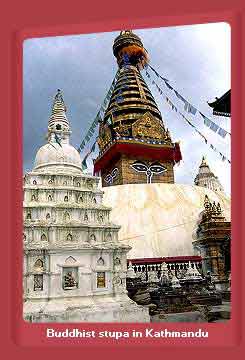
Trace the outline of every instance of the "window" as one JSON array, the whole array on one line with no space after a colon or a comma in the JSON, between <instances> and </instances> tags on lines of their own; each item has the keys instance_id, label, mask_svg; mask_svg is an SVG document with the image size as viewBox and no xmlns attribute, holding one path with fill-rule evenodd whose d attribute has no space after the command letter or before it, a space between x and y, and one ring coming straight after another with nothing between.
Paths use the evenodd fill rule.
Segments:
<instances>
[{"instance_id":1,"label":"window","mask_svg":"<svg viewBox=\"0 0 245 360\"><path fill-rule=\"evenodd\" d=\"M36 196L34 195L33 194L31 200L34 201L36 201Z\"/></svg>"},{"instance_id":2,"label":"window","mask_svg":"<svg viewBox=\"0 0 245 360\"><path fill-rule=\"evenodd\" d=\"M49 213L46 215L46 219L49 220L50 218L51 217Z\"/></svg>"},{"instance_id":3,"label":"window","mask_svg":"<svg viewBox=\"0 0 245 360\"><path fill-rule=\"evenodd\" d=\"M96 198L93 198L93 203L96 204L97 202Z\"/></svg>"},{"instance_id":4,"label":"window","mask_svg":"<svg viewBox=\"0 0 245 360\"><path fill-rule=\"evenodd\" d=\"M96 240L96 236L93 234L90 235L90 240L91 242L95 242Z\"/></svg>"},{"instance_id":5,"label":"window","mask_svg":"<svg viewBox=\"0 0 245 360\"><path fill-rule=\"evenodd\" d=\"M41 237L41 241L47 241L47 238L45 234L42 234Z\"/></svg>"},{"instance_id":6,"label":"window","mask_svg":"<svg viewBox=\"0 0 245 360\"><path fill-rule=\"evenodd\" d=\"M105 288L105 272L97 272L97 288Z\"/></svg>"},{"instance_id":7,"label":"window","mask_svg":"<svg viewBox=\"0 0 245 360\"><path fill-rule=\"evenodd\" d=\"M68 234L67 237L67 241L72 241L72 239L73 239L71 234Z\"/></svg>"},{"instance_id":8,"label":"window","mask_svg":"<svg viewBox=\"0 0 245 360\"><path fill-rule=\"evenodd\" d=\"M50 194L48 197L48 201L52 201L52 196Z\"/></svg>"},{"instance_id":9,"label":"window","mask_svg":"<svg viewBox=\"0 0 245 360\"><path fill-rule=\"evenodd\" d=\"M65 196L64 198L64 202L68 202L68 196Z\"/></svg>"},{"instance_id":10,"label":"window","mask_svg":"<svg viewBox=\"0 0 245 360\"><path fill-rule=\"evenodd\" d=\"M32 213L28 212L26 218L27 220L31 220L31 214Z\"/></svg>"},{"instance_id":11,"label":"window","mask_svg":"<svg viewBox=\"0 0 245 360\"><path fill-rule=\"evenodd\" d=\"M36 185L37 184L36 180L33 180L33 185Z\"/></svg>"},{"instance_id":12,"label":"window","mask_svg":"<svg viewBox=\"0 0 245 360\"><path fill-rule=\"evenodd\" d=\"M70 222L71 220L70 214L67 212L65 212L64 217L65 222Z\"/></svg>"},{"instance_id":13,"label":"window","mask_svg":"<svg viewBox=\"0 0 245 360\"><path fill-rule=\"evenodd\" d=\"M66 290L70 290L78 288L78 268L76 267L64 267L63 270L63 289Z\"/></svg>"},{"instance_id":14,"label":"window","mask_svg":"<svg viewBox=\"0 0 245 360\"><path fill-rule=\"evenodd\" d=\"M34 277L34 291L42 291L43 289L43 275L41 274L35 274Z\"/></svg>"},{"instance_id":15,"label":"window","mask_svg":"<svg viewBox=\"0 0 245 360\"><path fill-rule=\"evenodd\" d=\"M59 124L56 125L56 130L61 130L61 125Z\"/></svg>"},{"instance_id":16,"label":"window","mask_svg":"<svg viewBox=\"0 0 245 360\"><path fill-rule=\"evenodd\" d=\"M81 185L80 182L77 182L76 185L78 187L82 186Z\"/></svg>"},{"instance_id":17,"label":"window","mask_svg":"<svg viewBox=\"0 0 245 360\"><path fill-rule=\"evenodd\" d=\"M113 241L112 240L112 237L111 233L108 233L106 237L106 241L109 242Z\"/></svg>"},{"instance_id":18,"label":"window","mask_svg":"<svg viewBox=\"0 0 245 360\"><path fill-rule=\"evenodd\" d=\"M35 270L43 270L44 264L42 260L41 259L37 259L34 265Z\"/></svg>"}]
</instances>

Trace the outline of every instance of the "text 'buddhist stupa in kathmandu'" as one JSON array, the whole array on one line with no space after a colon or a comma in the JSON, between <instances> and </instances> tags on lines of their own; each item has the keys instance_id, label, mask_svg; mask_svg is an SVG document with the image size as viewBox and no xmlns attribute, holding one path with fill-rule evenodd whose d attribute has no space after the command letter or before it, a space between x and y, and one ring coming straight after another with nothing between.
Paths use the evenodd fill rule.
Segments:
<instances>
[{"instance_id":1,"label":"text 'buddhist stupa in kathmandu'","mask_svg":"<svg viewBox=\"0 0 245 360\"><path fill-rule=\"evenodd\" d=\"M103 187L104 186L139 183L174 183L174 165L181 160L181 155L178 143L173 143L169 132L164 125L161 114L153 97L146 83L141 75L140 70L148 63L148 55L139 37L131 31L127 30L121 32L119 36L115 39L113 47L113 52L119 67L117 80L102 122L100 125L98 143L100 151L98 158L94 161L94 173L101 173Z\"/></svg>"}]
</instances>

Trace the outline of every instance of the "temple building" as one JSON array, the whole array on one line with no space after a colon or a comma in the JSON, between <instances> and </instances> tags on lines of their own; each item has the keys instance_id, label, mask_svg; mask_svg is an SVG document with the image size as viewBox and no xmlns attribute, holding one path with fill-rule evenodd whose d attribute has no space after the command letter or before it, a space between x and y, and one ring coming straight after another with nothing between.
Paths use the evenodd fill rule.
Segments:
<instances>
[{"instance_id":1,"label":"temple building","mask_svg":"<svg viewBox=\"0 0 245 360\"><path fill-rule=\"evenodd\" d=\"M229 277L231 269L230 255L231 229L231 224L224 216L220 203L211 202L206 194L204 204L204 209L201 214L201 218L199 222L193 244L195 251L202 257L202 264L204 272L212 274L216 288L221 291L227 290L229 283Z\"/></svg>"},{"instance_id":2,"label":"temple building","mask_svg":"<svg viewBox=\"0 0 245 360\"><path fill-rule=\"evenodd\" d=\"M195 185L205 187L211 190L218 192L224 192L224 190L217 176L216 177L212 171L211 171L209 166L205 158L203 156L202 160L201 164L200 164L198 173L195 178L194 181Z\"/></svg>"},{"instance_id":3,"label":"temple building","mask_svg":"<svg viewBox=\"0 0 245 360\"><path fill-rule=\"evenodd\" d=\"M110 208L102 204L103 193L98 187L99 178L83 174L81 166L81 160L78 152L69 142L71 131L69 122L66 116L66 109L61 92L59 90L53 102L52 112L48 125L48 142L37 151L33 170L24 176L24 227L23 231L24 249L24 319L31 322L145 322L149 321L148 309L138 305L127 296L126 283L127 262L126 255L130 247L118 242L118 233L120 226L113 224L110 219Z\"/></svg>"},{"instance_id":4,"label":"temple building","mask_svg":"<svg viewBox=\"0 0 245 360\"><path fill-rule=\"evenodd\" d=\"M216 100L213 102L208 102L208 104L212 109L213 107L213 115L219 116L230 117L231 115L231 90L229 90L219 98L216 97Z\"/></svg>"},{"instance_id":5,"label":"temple building","mask_svg":"<svg viewBox=\"0 0 245 360\"><path fill-rule=\"evenodd\" d=\"M174 183L174 165L181 160L181 155L179 144L172 141L171 136L168 130L165 126L160 112L154 99L140 71L148 63L148 55L143 46L141 39L131 31L127 30L121 32L119 36L115 39L113 47L113 53L116 58L119 67L117 80L107 108L105 114L103 121L100 125L98 143L100 151L99 155L94 162L94 173L101 173L102 181L102 185L105 187L113 185L148 183Z\"/></svg>"}]
</instances>

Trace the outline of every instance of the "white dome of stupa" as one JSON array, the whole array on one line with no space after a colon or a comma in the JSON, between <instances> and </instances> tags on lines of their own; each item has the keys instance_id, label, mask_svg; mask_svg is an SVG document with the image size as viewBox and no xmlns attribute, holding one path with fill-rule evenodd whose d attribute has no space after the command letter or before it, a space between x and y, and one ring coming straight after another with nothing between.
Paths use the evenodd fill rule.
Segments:
<instances>
[{"instance_id":1,"label":"white dome of stupa","mask_svg":"<svg viewBox=\"0 0 245 360\"><path fill-rule=\"evenodd\" d=\"M34 170L40 170L45 167L46 171L48 166L50 169L62 165L62 166L77 169L81 171L81 159L80 155L76 149L71 145L62 143L62 147L57 143L48 143L41 147L37 152L34 164Z\"/></svg>"}]
</instances>

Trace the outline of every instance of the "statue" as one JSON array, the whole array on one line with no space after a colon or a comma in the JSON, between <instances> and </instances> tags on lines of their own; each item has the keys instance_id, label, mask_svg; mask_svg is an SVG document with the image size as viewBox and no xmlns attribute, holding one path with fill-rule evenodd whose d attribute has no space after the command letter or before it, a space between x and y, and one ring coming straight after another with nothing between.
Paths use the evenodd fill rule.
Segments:
<instances>
[{"instance_id":1,"label":"statue","mask_svg":"<svg viewBox=\"0 0 245 360\"><path fill-rule=\"evenodd\" d=\"M74 278L72 274L72 272L68 272L64 277L64 288L68 288L77 287L77 283Z\"/></svg>"}]
</instances>

